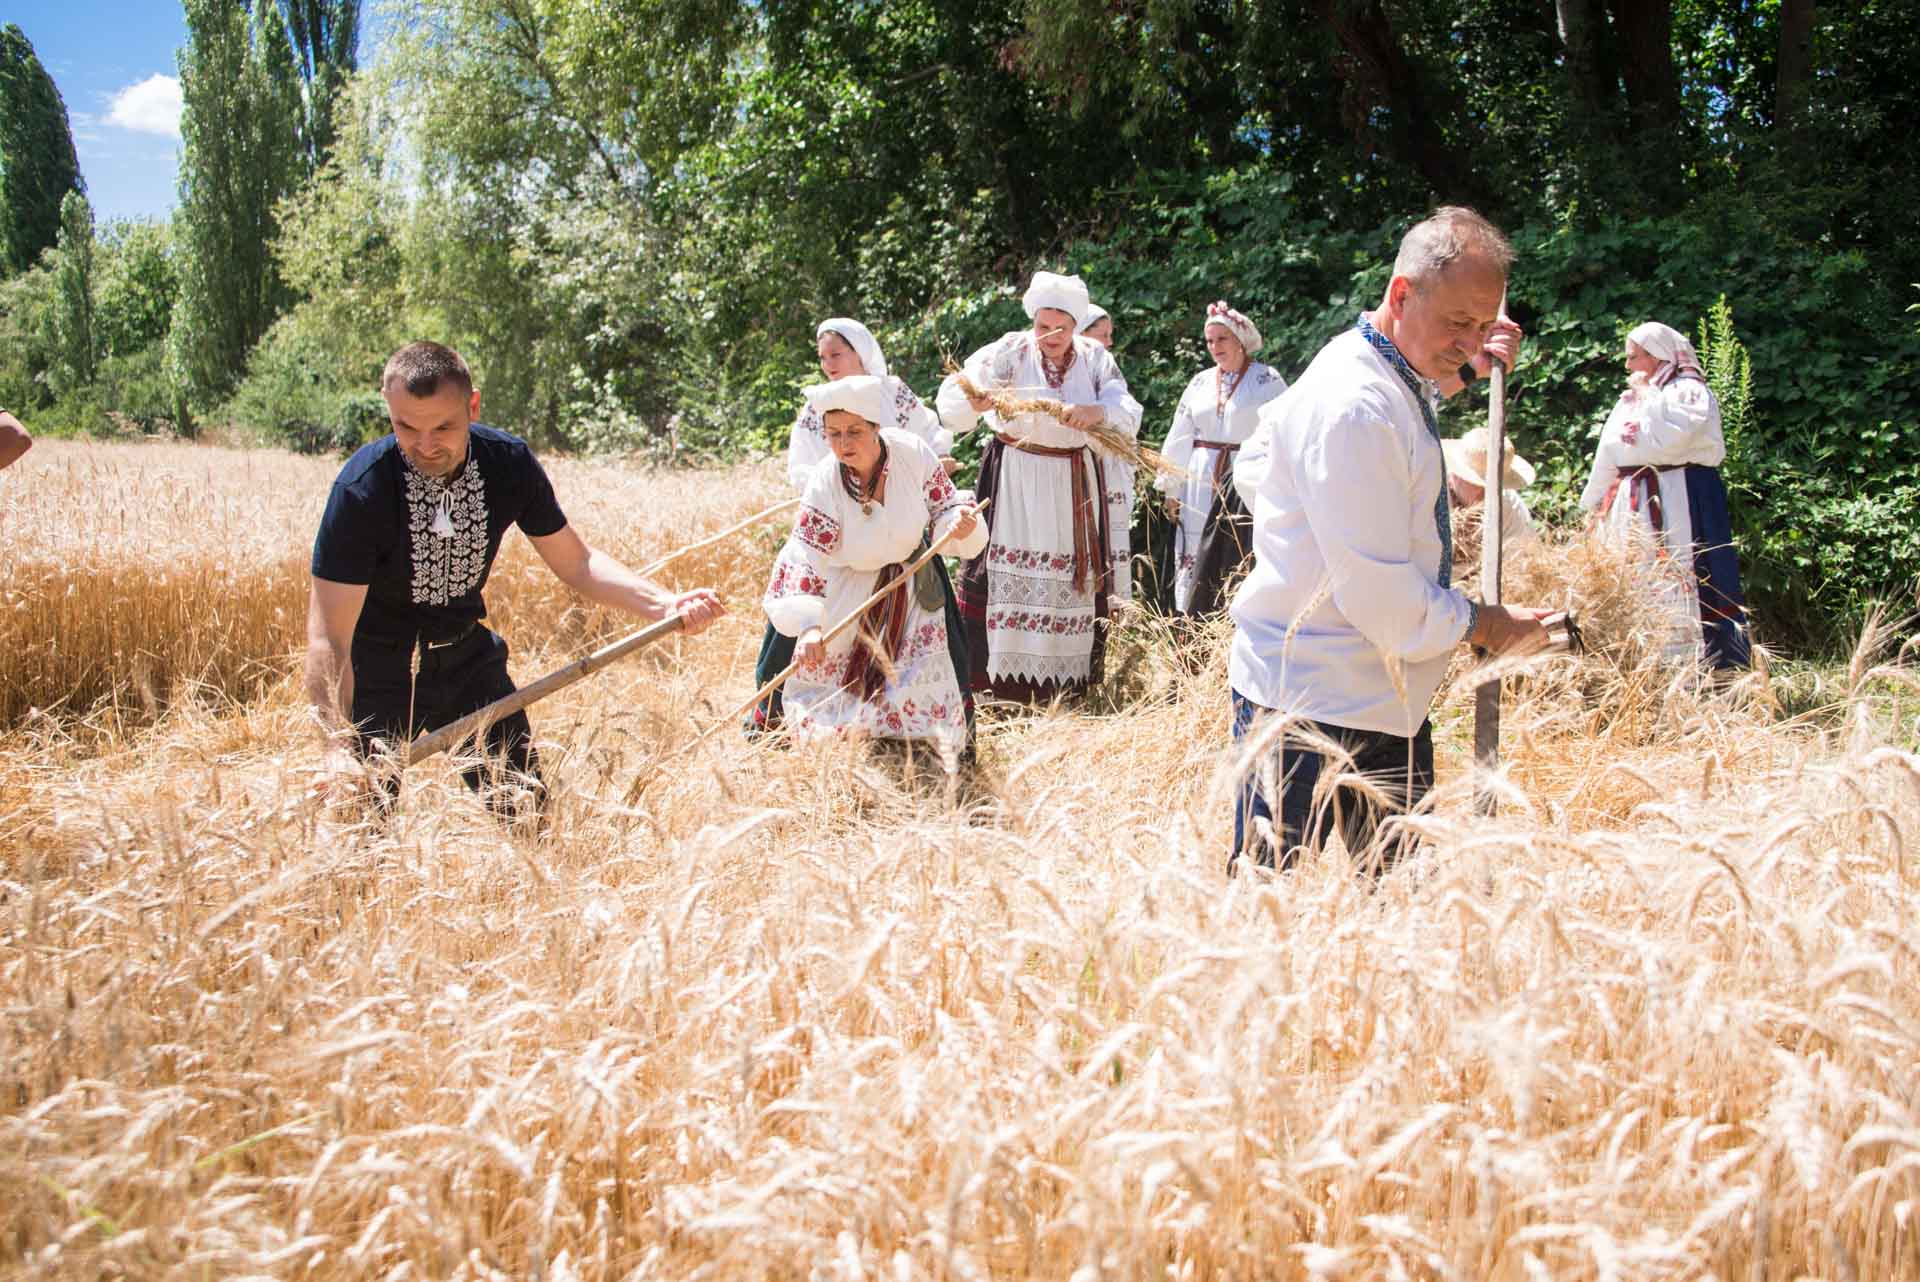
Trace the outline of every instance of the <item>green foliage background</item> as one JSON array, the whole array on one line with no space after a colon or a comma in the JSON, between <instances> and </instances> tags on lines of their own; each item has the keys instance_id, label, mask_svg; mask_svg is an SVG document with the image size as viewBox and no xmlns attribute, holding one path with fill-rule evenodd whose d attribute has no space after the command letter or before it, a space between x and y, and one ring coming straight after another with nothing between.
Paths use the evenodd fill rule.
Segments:
<instances>
[{"instance_id":1,"label":"green foliage background","mask_svg":"<svg viewBox=\"0 0 1920 1282\"><path fill-rule=\"evenodd\" d=\"M59 340L79 265L56 249L0 281L0 398L58 429L185 427L195 417L309 450L345 449L384 430L374 381L389 350L416 335L454 343L476 366L485 417L552 449L623 451L683 463L779 449L812 363L813 325L829 314L861 316L922 396L933 392L942 362L1023 323L1017 291L1039 266L1081 272L1119 324L1118 355L1157 439L1187 378L1206 363L1198 323L1206 303L1225 296L1261 322L1269 361L1290 377L1380 293L1399 233L1436 202L1470 200L1510 229L1521 253L1512 298L1532 338L1512 387L1511 424L1542 473L1533 506L1569 521L1597 429L1622 384L1621 337L1646 318L1708 333L1710 351L1751 358L1750 404L1728 436L1737 535L1763 638L1797 649L1841 645L1874 598L1910 599L1920 566L1920 341L1907 314L1920 273L1920 169L1905 160L1920 97L1902 8L1873 0L1657 0L1631 5L1583 0L915 0L849 5L797 0L391 0L379 50L359 68L357 0L286 0L252 7L188 0L187 152L175 225L100 228L91 265L94 374L77 381ZM1481 412L1482 392L1447 410L1454 431Z\"/></svg>"}]
</instances>

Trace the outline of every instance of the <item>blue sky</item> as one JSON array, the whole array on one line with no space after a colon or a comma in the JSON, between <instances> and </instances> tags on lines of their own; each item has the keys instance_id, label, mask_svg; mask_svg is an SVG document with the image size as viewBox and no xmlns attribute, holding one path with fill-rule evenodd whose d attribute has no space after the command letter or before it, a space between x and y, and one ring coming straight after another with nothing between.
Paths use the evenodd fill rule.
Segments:
<instances>
[{"instance_id":1,"label":"blue sky","mask_svg":"<svg viewBox=\"0 0 1920 1282\"><path fill-rule=\"evenodd\" d=\"M65 99L87 193L99 218L168 215L175 204L179 143L177 133L178 102L176 53L186 37L182 7L166 0L24 0L10 0L4 19L21 27Z\"/></svg>"},{"instance_id":2,"label":"blue sky","mask_svg":"<svg viewBox=\"0 0 1920 1282\"><path fill-rule=\"evenodd\" d=\"M5 0L0 3L0 24L18 24L61 91L68 112L87 193L98 218L169 216L176 203L179 154L177 52L187 39L182 6L174 0ZM363 65L371 52L373 17L363 16L361 54Z\"/></svg>"}]
</instances>

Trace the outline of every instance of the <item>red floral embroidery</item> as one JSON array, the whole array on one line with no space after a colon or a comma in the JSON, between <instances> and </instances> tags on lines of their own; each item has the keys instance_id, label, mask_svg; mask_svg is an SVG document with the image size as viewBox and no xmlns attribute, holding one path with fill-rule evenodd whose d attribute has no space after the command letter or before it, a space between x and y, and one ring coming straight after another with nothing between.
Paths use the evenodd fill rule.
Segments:
<instances>
[{"instance_id":1,"label":"red floral embroidery","mask_svg":"<svg viewBox=\"0 0 1920 1282\"><path fill-rule=\"evenodd\" d=\"M1012 548L990 544L987 554L989 565L1026 570L1041 570L1070 574L1073 568L1073 558L1071 554L1055 554L1031 550Z\"/></svg>"},{"instance_id":2,"label":"red floral embroidery","mask_svg":"<svg viewBox=\"0 0 1920 1282\"><path fill-rule=\"evenodd\" d=\"M921 406L921 401L917 396L906 384L904 380L896 380L897 384L895 402L896 426L904 426Z\"/></svg>"},{"instance_id":3,"label":"red floral embroidery","mask_svg":"<svg viewBox=\"0 0 1920 1282\"><path fill-rule=\"evenodd\" d=\"M930 513L936 517L954 503L957 497L957 492L944 468L936 466L928 478L925 488L925 493Z\"/></svg>"},{"instance_id":4,"label":"red floral embroidery","mask_svg":"<svg viewBox=\"0 0 1920 1282\"><path fill-rule=\"evenodd\" d=\"M841 537L841 527L838 521L810 505L803 505L796 526L796 532L802 543L824 553L832 553L839 549Z\"/></svg>"},{"instance_id":5,"label":"red floral embroidery","mask_svg":"<svg viewBox=\"0 0 1920 1282\"><path fill-rule=\"evenodd\" d=\"M770 597L809 596L825 598L827 586L823 578L802 562L783 559L777 563L773 579L766 594Z\"/></svg>"},{"instance_id":6,"label":"red floral embroidery","mask_svg":"<svg viewBox=\"0 0 1920 1282\"><path fill-rule=\"evenodd\" d=\"M1057 636L1078 636L1091 633L1097 620L1091 616L1069 617L1029 611L1001 610L989 612L986 621L987 630L1017 631Z\"/></svg>"}]
</instances>

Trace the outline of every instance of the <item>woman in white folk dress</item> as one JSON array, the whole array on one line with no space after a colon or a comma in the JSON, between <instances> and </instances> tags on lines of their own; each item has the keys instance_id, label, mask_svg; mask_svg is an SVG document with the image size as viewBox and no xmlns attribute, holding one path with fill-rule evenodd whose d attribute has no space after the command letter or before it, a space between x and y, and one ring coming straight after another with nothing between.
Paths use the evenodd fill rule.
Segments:
<instances>
[{"instance_id":1,"label":"woman in white folk dress","mask_svg":"<svg viewBox=\"0 0 1920 1282\"><path fill-rule=\"evenodd\" d=\"M881 346L867 326L852 318L838 317L821 321L816 331L816 352L823 377L830 381L863 374L886 381L886 410L880 426L900 429L923 440L939 457L949 475L959 466L952 456L952 437L934 413L901 378L891 375ZM787 479L796 492L802 491L813 468L830 454L819 412L804 400L790 429L787 459ZM755 670L756 689L788 666L793 658L793 641L768 624ZM749 737L777 727L782 718L783 694L778 690L755 706L744 725Z\"/></svg>"},{"instance_id":2,"label":"woman in white folk dress","mask_svg":"<svg viewBox=\"0 0 1920 1282\"><path fill-rule=\"evenodd\" d=\"M898 428L918 437L933 449L950 475L959 466L952 456L953 437L933 412L900 377L892 375L880 344L868 328L859 321L842 317L822 321L817 328L816 349L823 377L830 381L861 375L880 377L888 383L888 416L881 421L881 428ZM790 429L787 463L788 480L796 492L801 491L812 468L829 454L820 416L810 403L803 403Z\"/></svg>"},{"instance_id":3,"label":"woman in white folk dress","mask_svg":"<svg viewBox=\"0 0 1920 1282\"><path fill-rule=\"evenodd\" d=\"M1111 546L1103 453L1084 431L1099 424L1133 437L1139 429L1139 408L1106 347L1076 332L1089 307L1086 285L1077 277L1041 272L1035 275L1023 300L1033 328L1010 332L972 354L965 363L966 378L983 393L1002 389L1022 398L1062 401L1064 419L1031 411L995 421L996 433L984 446L975 493L994 502L985 515L990 537L984 552L963 564L958 594L973 671L973 688L1005 699L1037 703L1099 683L1106 621L1111 618ZM992 410L987 396L970 399L949 378L937 401L942 420L958 435Z\"/></svg>"},{"instance_id":4,"label":"woman in white folk dress","mask_svg":"<svg viewBox=\"0 0 1920 1282\"><path fill-rule=\"evenodd\" d=\"M1670 659L1703 663L1717 671L1750 667L1750 642L1725 485L1718 468L1726 454L1720 408L1705 380L1692 344L1678 330L1650 321L1631 331L1625 347L1629 384L1606 420L1581 503L1608 536L1639 548L1671 624L1664 648Z\"/></svg>"},{"instance_id":5,"label":"woman in white folk dress","mask_svg":"<svg viewBox=\"0 0 1920 1282\"><path fill-rule=\"evenodd\" d=\"M891 391L884 379L858 375L808 389L809 404L821 419L830 454L809 470L793 532L776 561L764 602L770 623L793 641L797 669L784 688L786 716L800 736L838 732L886 738L941 741L958 750L970 740L972 705L965 652L950 582L939 556L870 610L862 623L825 642L822 633L894 578L927 547L952 532L947 552L976 556L988 541L984 524L961 499L939 459L924 441L898 429L880 427L889 412Z\"/></svg>"},{"instance_id":6,"label":"woman in white folk dress","mask_svg":"<svg viewBox=\"0 0 1920 1282\"><path fill-rule=\"evenodd\" d=\"M1184 477L1161 474L1154 483L1165 497L1174 530L1159 581L1172 589L1160 605L1172 614L1201 616L1223 609L1225 585L1252 548L1250 518L1232 479L1237 452L1254 435L1262 408L1286 390L1286 380L1270 366L1251 359L1264 343L1258 328L1245 316L1222 300L1209 305L1202 329L1214 366L1195 375L1183 393L1161 452L1168 461L1185 472Z\"/></svg>"}]
</instances>

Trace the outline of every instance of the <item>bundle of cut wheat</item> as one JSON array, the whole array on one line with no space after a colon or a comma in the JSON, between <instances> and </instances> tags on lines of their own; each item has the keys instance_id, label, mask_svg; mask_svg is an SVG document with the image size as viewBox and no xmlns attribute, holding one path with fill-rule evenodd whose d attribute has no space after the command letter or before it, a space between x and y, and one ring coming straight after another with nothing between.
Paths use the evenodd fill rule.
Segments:
<instances>
[{"instance_id":1,"label":"bundle of cut wheat","mask_svg":"<svg viewBox=\"0 0 1920 1282\"><path fill-rule=\"evenodd\" d=\"M1020 396L1015 389L980 390L950 358L946 363L945 373L956 376L959 389L971 399L984 398L992 402L994 412L1005 420L1029 413L1042 413L1064 423L1067 405L1058 399ZM1102 425L1081 429L1095 448L1129 463L1137 469L1184 479L1187 474L1156 451L1113 427Z\"/></svg>"}]
</instances>

